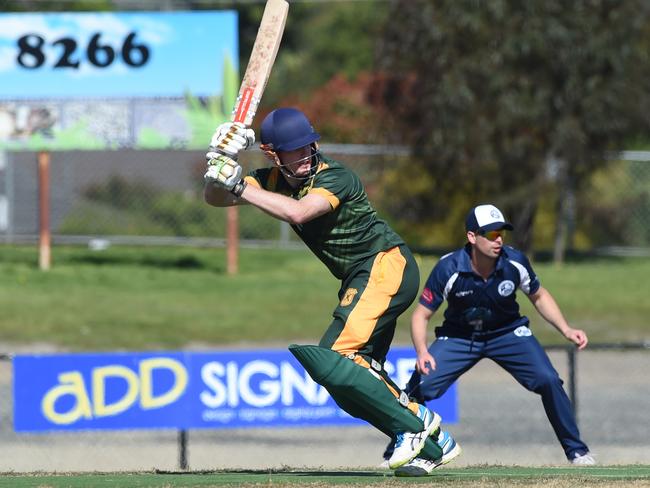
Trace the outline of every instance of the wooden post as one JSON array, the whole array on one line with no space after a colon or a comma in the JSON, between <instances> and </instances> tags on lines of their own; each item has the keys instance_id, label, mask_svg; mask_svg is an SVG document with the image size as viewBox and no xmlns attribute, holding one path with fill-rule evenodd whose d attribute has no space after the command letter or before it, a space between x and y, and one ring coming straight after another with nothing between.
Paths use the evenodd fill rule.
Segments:
<instances>
[{"instance_id":1,"label":"wooden post","mask_svg":"<svg viewBox=\"0 0 650 488\"><path fill-rule=\"evenodd\" d=\"M49 186L50 180L49 176L50 158L50 153L46 151L40 151L38 154L38 187L39 209L39 268L42 270L49 270L51 265L51 247L50 224L50 208L49 204L50 192Z\"/></svg>"},{"instance_id":2,"label":"wooden post","mask_svg":"<svg viewBox=\"0 0 650 488\"><path fill-rule=\"evenodd\" d=\"M227 271L228 275L233 275L238 273L238 239L239 235L238 228L238 206L232 206L227 208L227 227L226 236L227 258Z\"/></svg>"}]
</instances>

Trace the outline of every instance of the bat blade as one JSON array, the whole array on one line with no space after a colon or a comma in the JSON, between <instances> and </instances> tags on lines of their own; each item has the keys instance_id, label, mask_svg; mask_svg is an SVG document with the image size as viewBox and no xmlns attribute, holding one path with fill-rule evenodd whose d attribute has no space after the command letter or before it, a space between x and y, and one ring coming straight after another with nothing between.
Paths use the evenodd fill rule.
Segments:
<instances>
[{"instance_id":1,"label":"bat blade","mask_svg":"<svg viewBox=\"0 0 650 488\"><path fill-rule=\"evenodd\" d=\"M231 119L234 122L240 122L247 126L251 126L272 69L281 41L288 13L289 3L285 0L267 0L261 22L240 88Z\"/></svg>"}]
</instances>

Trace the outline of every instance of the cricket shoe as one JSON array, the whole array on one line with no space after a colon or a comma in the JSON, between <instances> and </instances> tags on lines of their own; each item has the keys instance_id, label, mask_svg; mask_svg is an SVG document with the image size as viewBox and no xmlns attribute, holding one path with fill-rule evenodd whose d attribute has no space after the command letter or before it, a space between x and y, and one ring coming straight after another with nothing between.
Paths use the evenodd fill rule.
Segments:
<instances>
[{"instance_id":1,"label":"cricket shoe","mask_svg":"<svg viewBox=\"0 0 650 488\"><path fill-rule=\"evenodd\" d=\"M392 454L388 460L389 469L395 469L409 462L421 452L428 437L440 426L441 418L437 413L431 411L426 407L422 405L418 405L418 412L417 416L423 421L424 429L419 432L405 432L397 434L395 438L395 446Z\"/></svg>"},{"instance_id":2,"label":"cricket shoe","mask_svg":"<svg viewBox=\"0 0 650 488\"><path fill-rule=\"evenodd\" d=\"M383 461L377 467L384 469L389 469L389 460L393 453L395 448L395 438L393 437L389 442L386 447L382 455ZM440 428L437 428L430 436L437 439L440 432Z\"/></svg>"},{"instance_id":3,"label":"cricket shoe","mask_svg":"<svg viewBox=\"0 0 650 488\"><path fill-rule=\"evenodd\" d=\"M592 454L588 452L581 455L576 453L575 457L570 459L570 463L574 465L589 466L596 465L597 463Z\"/></svg>"},{"instance_id":4,"label":"cricket shoe","mask_svg":"<svg viewBox=\"0 0 650 488\"><path fill-rule=\"evenodd\" d=\"M420 457L416 457L408 463L396 469L395 474L396 477L417 477L426 476L432 472L435 468L448 463L460 455L462 451L460 446L447 431L440 431L437 442L443 452L442 457L437 460L430 460Z\"/></svg>"}]
</instances>

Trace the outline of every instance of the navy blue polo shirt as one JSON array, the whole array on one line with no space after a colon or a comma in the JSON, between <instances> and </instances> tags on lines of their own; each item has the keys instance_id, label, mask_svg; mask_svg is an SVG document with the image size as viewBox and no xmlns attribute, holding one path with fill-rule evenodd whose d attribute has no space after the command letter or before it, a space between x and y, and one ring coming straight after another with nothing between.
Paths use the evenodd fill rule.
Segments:
<instances>
[{"instance_id":1,"label":"navy blue polo shirt","mask_svg":"<svg viewBox=\"0 0 650 488\"><path fill-rule=\"evenodd\" d=\"M540 287L540 283L532 268L528 259L523 253L509 246L503 246L501 254L497 259L495 269L486 281L472 270L471 261L471 248L469 244L463 248L442 257L430 273L418 303L435 312L446 299L448 304L442 325L436 328L436 336L469 337L487 333L506 332L529 323L528 318L520 314L516 296L517 289L528 295L535 293Z\"/></svg>"}]
</instances>

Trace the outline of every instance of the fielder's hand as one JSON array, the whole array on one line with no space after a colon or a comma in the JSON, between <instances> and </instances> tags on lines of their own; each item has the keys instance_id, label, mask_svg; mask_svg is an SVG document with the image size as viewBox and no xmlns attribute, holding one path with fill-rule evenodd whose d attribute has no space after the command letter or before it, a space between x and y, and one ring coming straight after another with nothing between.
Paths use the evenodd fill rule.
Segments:
<instances>
[{"instance_id":1,"label":"fielder's hand","mask_svg":"<svg viewBox=\"0 0 650 488\"><path fill-rule=\"evenodd\" d=\"M227 122L220 125L216 130L211 139L209 147L209 151L206 155L207 160L216 159L219 154L224 155L236 160L239 151L245 150L254 144L255 140L255 134L253 130L245 127L242 123Z\"/></svg>"},{"instance_id":2,"label":"fielder's hand","mask_svg":"<svg viewBox=\"0 0 650 488\"><path fill-rule=\"evenodd\" d=\"M586 333L582 330L578 329L569 328L567 332L565 332L565 337L576 345L579 350L583 349L587 346L588 342L588 338Z\"/></svg>"},{"instance_id":3,"label":"fielder's hand","mask_svg":"<svg viewBox=\"0 0 650 488\"><path fill-rule=\"evenodd\" d=\"M436 362L432 355L428 351L418 356L417 354L416 367L417 371L424 375L425 375L436 369Z\"/></svg>"},{"instance_id":4,"label":"fielder's hand","mask_svg":"<svg viewBox=\"0 0 650 488\"><path fill-rule=\"evenodd\" d=\"M221 154L216 154L215 157L208 162L208 168L204 176L205 183L211 183L221 187L231 192L237 184L241 182L242 167L235 161L229 157Z\"/></svg>"}]
</instances>

